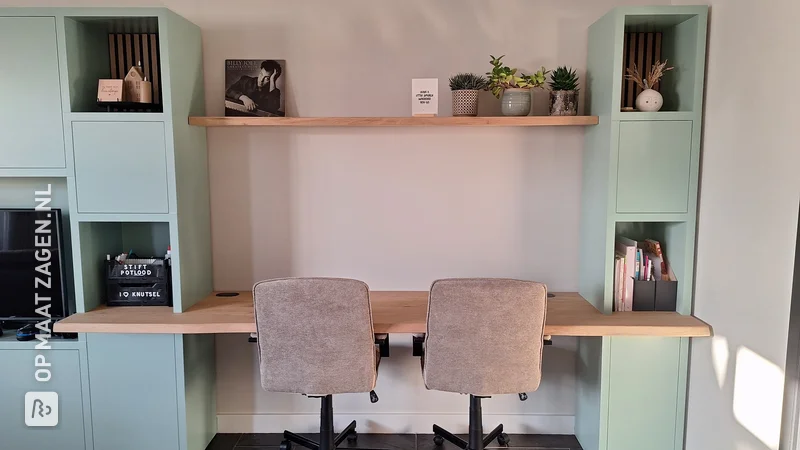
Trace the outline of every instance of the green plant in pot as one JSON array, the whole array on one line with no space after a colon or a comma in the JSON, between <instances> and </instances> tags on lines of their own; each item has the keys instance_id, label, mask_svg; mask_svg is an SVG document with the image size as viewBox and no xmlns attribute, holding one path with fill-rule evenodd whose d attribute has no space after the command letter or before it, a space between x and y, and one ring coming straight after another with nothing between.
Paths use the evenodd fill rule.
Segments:
<instances>
[{"instance_id":1,"label":"green plant in pot","mask_svg":"<svg viewBox=\"0 0 800 450\"><path fill-rule=\"evenodd\" d=\"M564 66L560 66L551 72L549 85L551 90L550 95L550 116L573 116L577 115L577 111L579 91L579 79L575 70L570 67Z\"/></svg>"},{"instance_id":2,"label":"green plant in pot","mask_svg":"<svg viewBox=\"0 0 800 450\"><path fill-rule=\"evenodd\" d=\"M486 74L489 79L489 88L494 95L501 100L501 110L504 116L524 116L530 114L531 102L531 96L530 89L543 87L546 81L546 77L549 72L543 67L532 75L527 75L502 63L502 59L505 55L498 57L490 55L491 59L492 70Z\"/></svg>"},{"instance_id":3,"label":"green plant in pot","mask_svg":"<svg viewBox=\"0 0 800 450\"><path fill-rule=\"evenodd\" d=\"M478 108L478 92L487 88L488 84L488 80L483 76L471 73L460 73L449 78L449 83L452 94L452 112L453 116L477 116Z\"/></svg>"}]
</instances>

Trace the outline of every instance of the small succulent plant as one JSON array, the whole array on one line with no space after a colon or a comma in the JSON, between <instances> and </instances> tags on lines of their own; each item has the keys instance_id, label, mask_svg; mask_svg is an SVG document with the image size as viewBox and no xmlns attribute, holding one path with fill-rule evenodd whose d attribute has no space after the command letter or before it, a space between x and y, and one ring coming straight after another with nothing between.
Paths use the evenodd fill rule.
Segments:
<instances>
[{"instance_id":1,"label":"small succulent plant","mask_svg":"<svg viewBox=\"0 0 800 450\"><path fill-rule=\"evenodd\" d=\"M521 88L538 88L543 86L546 81L546 76L550 72L543 67L538 71L532 75L526 75L520 72L517 76L518 69L506 66L502 61L503 56L497 57L490 55L491 59L489 63L493 66L491 71L486 73L489 78L489 84L488 89L499 99L504 89Z\"/></svg>"},{"instance_id":2,"label":"small succulent plant","mask_svg":"<svg viewBox=\"0 0 800 450\"><path fill-rule=\"evenodd\" d=\"M483 76L472 73L459 73L449 78L449 83L451 91L462 90L483 90L487 88L489 81Z\"/></svg>"},{"instance_id":3,"label":"small succulent plant","mask_svg":"<svg viewBox=\"0 0 800 450\"><path fill-rule=\"evenodd\" d=\"M579 86L578 77L575 70L570 67L564 66L560 66L551 72L549 85L552 91L577 91Z\"/></svg>"}]
</instances>

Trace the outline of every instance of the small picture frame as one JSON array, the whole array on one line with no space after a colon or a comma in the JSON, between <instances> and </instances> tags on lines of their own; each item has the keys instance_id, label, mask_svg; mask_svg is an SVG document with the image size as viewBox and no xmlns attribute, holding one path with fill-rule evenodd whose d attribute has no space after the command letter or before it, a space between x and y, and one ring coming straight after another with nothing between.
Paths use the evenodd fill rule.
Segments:
<instances>
[{"instance_id":1,"label":"small picture frame","mask_svg":"<svg viewBox=\"0 0 800 450\"><path fill-rule=\"evenodd\" d=\"M423 79L412 79L412 117L434 117L438 115L438 78L425 78Z\"/></svg>"},{"instance_id":2,"label":"small picture frame","mask_svg":"<svg viewBox=\"0 0 800 450\"><path fill-rule=\"evenodd\" d=\"M123 101L124 81L117 79L100 79L98 83L97 102L119 102Z\"/></svg>"}]
</instances>

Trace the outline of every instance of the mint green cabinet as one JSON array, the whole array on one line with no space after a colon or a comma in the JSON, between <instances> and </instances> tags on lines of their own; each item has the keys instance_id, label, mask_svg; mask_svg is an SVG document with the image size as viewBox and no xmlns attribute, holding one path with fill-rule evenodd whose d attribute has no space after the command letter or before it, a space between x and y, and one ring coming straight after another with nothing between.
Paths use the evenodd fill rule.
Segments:
<instances>
[{"instance_id":1,"label":"mint green cabinet","mask_svg":"<svg viewBox=\"0 0 800 450\"><path fill-rule=\"evenodd\" d=\"M85 434L79 349L38 351L26 349L2 349L0 353L0 366L3 370L0 385L0 446L4 449L41 449L45 448L69 450L87 450ZM55 391L59 397L59 422L54 428L33 428L25 426L24 399L27 391ZM52 378L47 382L38 382L34 377L34 358L39 352L43 354L51 364Z\"/></svg>"},{"instance_id":2,"label":"mint green cabinet","mask_svg":"<svg viewBox=\"0 0 800 450\"><path fill-rule=\"evenodd\" d=\"M201 29L166 8L71 7L35 8L0 8L0 178L5 179L0 198L12 191L26 191L32 203L33 190L25 189L31 179L58 178L68 200L68 223L73 253L75 310L93 310L103 299L99 265L107 253L137 249L145 253L163 254L168 244L172 245L174 312L182 312L207 296L212 289L208 173L205 128L188 126L187 117L205 115ZM55 386L61 399L62 422L54 430L30 429L24 425L22 397L27 389L34 389L32 354L17 348L9 349L9 336L0 339L0 449L56 448L68 450L204 450L216 432L214 337L210 336L89 334L54 353L58 365ZM148 33L159 45L149 58L159 66L161 113L104 112L95 103L97 80L111 77L109 32Z\"/></svg>"},{"instance_id":3,"label":"mint green cabinet","mask_svg":"<svg viewBox=\"0 0 800 450\"><path fill-rule=\"evenodd\" d=\"M94 432L94 445L96 450L176 450L180 449L179 436L178 388L175 341L175 337L170 335L87 334L89 369L92 428Z\"/></svg>"},{"instance_id":4,"label":"mint green cabinet","mask_svg":"<svg viewBox=\"0 0 800 450\"><path fill-rule=\"evenodd\" d=\"M72 126L73 146L76 177L77 205L79 213L168 213L167 155L164 122L74 122Z\"/></svg>"},{"instance_id":5,"label":"mint green cabinet","mask_svg":"<svg viewBox=\"0 0 800 450\"><path fill-rule=\"evenodd\" d=\"M674 450L678 411L678 396L676 392L679 380L680 362L680 339L672 338L640 337L612 337L611 342L609 372L610 388L608 419L608 442L607 449L612 450Z\"/></svg>"},{"instance_id":6,"label":"mint green cabinet","mask_svg":"<svg viewBox=\"0 0 800 450\"><path fill-rule=\"evenodd\" d=\"M0 116L0 168L13 169L54 168L66 168L65 150L63 135L59 63L58 59L55 17L0 17Z\"/></svg>"},{"instance_id":7,"label":"mint green cabinet","mask_svg":"<svg viewBox=\"0 0 800 450\"><path fill-rule=\"evenodd\" d=\"M708 6L667 5L663 6L620 6L605 15L589 27L585 91L586 113L600 116L599 125L587 129L583 158L581 233L580 293L603 313L612 314L615 237L625 236L637 239L654 238L660 241L678 281L677 311L684 314L692 310L694 251L700 157L700 143ZM577 372L578 400L576 407L575 432L583 450L681 450L683 446L687 370L690 339L686 338L607 337L579 339L580 359ZM661 41L655 40L656 52L677 69L666 73L660 85L665 105L659 112L632 112L621 109L623 80L629 47L625 42L626 33L641 33L645 40L650 33L661 33Z\"/></svg>"},{"instance_id":8,"label":"mint green cabinet","mask_svg":"<svg viewBox=\"0 0 800 450\"><path fill-rule=\"evenodd\" d=\"M692 143L692 121L624 121L619 123L619 136L617 198L616 213L686 213L688 209Z\"/></svg>"}]
</instances>

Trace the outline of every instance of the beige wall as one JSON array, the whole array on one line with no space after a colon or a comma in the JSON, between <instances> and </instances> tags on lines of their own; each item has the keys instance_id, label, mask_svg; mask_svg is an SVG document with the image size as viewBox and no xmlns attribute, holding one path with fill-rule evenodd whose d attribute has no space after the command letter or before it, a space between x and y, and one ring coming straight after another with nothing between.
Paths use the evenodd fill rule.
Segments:
<instances>
[{"instance_id":1,"label":"beige wall","mask_svg":"<svg viewBox=\"0 0 800 450\"><path fill-rule=\"evenodd\" d=\"M764 95L766 75L774 69L786 74L799 73L800 35L797 27L800 5L796 0L745 1L741 0L711 0L711 15L696 266L695 313L714 327L715 338L693 340L688 402L686 450L756 450L777 449L780 426L781 404L800 189L800 126L800 96L794 87L779 88L775 96Z\"/></svg>"},{"instance_id":2,"label":"beige wall","mask_svg":"<svg viewBox=\"0 0 800 450\"><path fill-rule=\"evenodd\" d=\"M426 289L434 278L452 276L504 276L544 280L552 290L577 290L578 230L582 129L342 129L274 130L213 129L209 131L215 283L217 289L246 289L257 279L291 275L351 276L365 280L374 289ZM270 57L287 59L288 113L306 116L404 116L410 114L410 78L439 77L442 115L451 114L445 78L457 71L486 72L489 54L507 54L506 61L528 70L562 63L585 68L587 26L622 1L424 1L383 2L361 1L269 2L233 2L193 9L174 1L168 5L203 27L207 105L209 114L222 114L223 59ZM428 431L434 419L466 432L467 403L463 396L426 392L418 375L418 360L409 356L408 337L395 336L393 357L382 366L378 388L382 401L370 406L366 396L346 396L336 400L339 421L357 418L372 430ZM267 394L260 390L254 350L241 336L218 338L219 414L222 431L314 429L317 403L298 396ZM487 423L504 420L511 431L573 432L575 340L559 339L544 355L545 376L541 389L523 404L511 395L486 401ZM482 98L482 113L497 113L497 101L487 95ZM545 95L534 97L536 112L546 110Z\"/></svg>"},{"instance_id":3,"label":"beige wall","mask_svg":"<svg viewBox=\"0 0 800 450\"><path fill-rule=\"evenodd\" d=\"M290 275L350 276L365 280L373 289L426 289L434 278L453 276L505 276L543 280L554 290L576 290L582 129L338 129L270 130L213 129L209 131L215 271L215 286L220 289L247 289L257 279ZM218 8L185 13L203 27L208 112L222 115L223 77L222 65L224 58L268 56L287 59L289 113L304 116L404 116L410 114L410 78L439 77L442 115L451 114L445 78L456 71L486 72L489 54L507 54L506 60L528 70L563 63L585 68L587 27L615 2L463 2L465 1L343 2L296 2L245 16ZM357 419L372 430L429 431L434 420L465 432L467 404L463 396L425 391L419 375L419 360L410 356L408 336L393 336L393 356L382 366L377 389L382 401L370 406L367 396L342 396L335 401L339 421ZM219 411L221 428L227 431L313 429L316 425L317 402L297 396L264 393L260 390L254 349L239 335L218 338ZM525 404L507 395L486 401L487 424L503 420L512 431L573 432L575 340L563 338L545 352L545 382ZM497 101L488 95L481 98L483 112L497 112ZM546 96L535 97L537 111L544 111Z\"/></svg>"}]
</instances>

